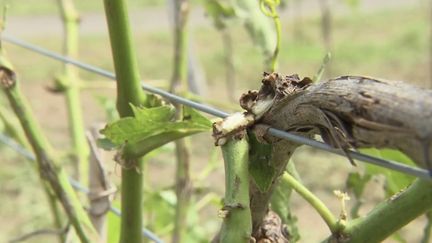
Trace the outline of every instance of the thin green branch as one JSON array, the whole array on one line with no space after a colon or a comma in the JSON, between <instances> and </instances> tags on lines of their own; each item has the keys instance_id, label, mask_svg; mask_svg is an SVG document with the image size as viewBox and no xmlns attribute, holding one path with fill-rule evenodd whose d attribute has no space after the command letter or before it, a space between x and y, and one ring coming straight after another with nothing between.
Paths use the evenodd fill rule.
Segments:
<instances>
[{"instance_id":1,"label":"thin green branch","mask_svg":"<svg viewBox=\"0 0 432 243\"><path fill-rule=\"evenodd\" d=\"M189 4L188 0L173 0L174 8L174 64L172 77L170 87L171 92L176 93L185 93L189 90L188 79L188 46L189 42L187 26L189 10ZM186 140L185 139L175 140L176 150L176 179L175 188L177 200L174 223L173 238L172 240L174 243L183 242L187 227L187 217L192 189L192 183L190 178L189 151ZM177 105L177 118L182 120L182 107Z\"/></svg>"},{"instance_id":2,"label":"thin green branch","mask_svg":"<svg viewBox=\"0 0 432 243\"><path fill-rule=\"evenodd\" d=\"M42 132L29 107L28 102L22 94L19 88L19 83L17 82L16 75L12 68L12 66L2 54L0 68L0 83L13 109L19 120L29 142L36 156L41 177L48 182L64 209L81 242L94 242L98 241L98 237L87 215L68 181L67 176L64 171L54 159L51 147Z\"/></svg>"},{"instance_id":3,"label":"thin green branch","mask_svg":"<svg viewBox=\"0 0 432 243\"><path fill-rule=\"evenodd\" d=\"M432 222L432 210L431 210L425 215L427 219L427 221L423 231L424 232L423 235L421 242L422 243L427 243L431 241Z\"/></svg>"},{"instance_id":4,"label":"thin green branch","mask_svg":"<svg viewBox=\"0 0 432 243\"><path fill-rule=\"evenodd\" d=\"M405 190L394 195L390 198L376 206L375 208L364 217L359 218L349 222L341 234L332 236L325 242L334 242L335 239L339 240L340 238L349 239L349 243L364 242L380 242L382 241L405 225L426 212L432 208L432 182L424 180L417 179L412 185Z\"/></svg>"},{"instance_id":5,"label":"thin green branch","mask_svg":"<svg viewBox=\"0 0 432 243\"><path fill-rule=\"evenodd\" d=\"M300 236L297 224L297 218L292 212L292 207L290 202L293 189L289 183L285 180L281 180L275 189L271 197L271 208L281 219L283 224L286 225L290 237L289 238L290 242L299 242ZM289 161L286 168L287 173L294 177L301 184L301 179L296 169L295 165L293 161Z\"/></svg>"},{"instance_id":6,"label":"thin green branch","mask_svg":"<svg viewBox=\"0 0 432 243\"><path fill-rule=\"evenodd\" d=\"M249 173L248 169L249 161L249 145L246 132L243 138L239 139L235 138L229 140L226 144L222 145L222 149L225 169L225 192L224 205L220 212L221 215L224 219L219 237L221 243L244 242L249 242L252 231L252 220L249 202L250 202L249 193Z\"/></svg>"},{"instance_id":7,"label":"thin green branch","mask_svg":"<svg viewBox=\"0 0 432 243\"><path fill-rule=\"evenodd\" d=\"M329 52L327 52L323 59L322 63L321 63L320 67L315 75L312 80L314 81L312 82L317 82L321 80L322 77L324 72L327 65L331 59L331 53Z\"/></svg>"},{"instance_id":8,"label":"thin green branch","mask_svg":"<svg viewBox=\"0 0 432 243\"><path fill-rule=\"evenodd\" d=\"M129 103L131 103L137 106L144 104L146 104L146 97L141 89L139 72L135 49L133 44L130 26L128 16L127 4L125 0L104 0L105 11L107 20L110 39L115 71L117 80L117 107L121 117L134 116Z\"/></svg>"},{"instance_id":9,"label":"thin green branch","mask_svg":"<svg viewBox=\"0 0 432 243\"><path fill-rule=\"evenodd\" d=\"M322 201L311 192L299 182L291 175L289 173L285 172L282 177L282 180L287 183L315 209L325 222L329 228L332 233L336 233L340 228L335 217Z\"/></svg>"},{"instance_id":10,"label":"thin green branch","mask_svg":"<svg viewBox=\"0 0 432 243\"><path fill-rule=\"evenodd\" d=\"M170 91L178 93L189 90L188 79L188 46L189 42L187 26L189 10L189 4L188 0L174 0L174 66L173 73L170 86Z\"/></svg>"},{"instance_id":11,"label":"thin green branch","mask_svg":"<svg viewBox=\"0 0 432 243\"><path fill-rule=\"evenodd\" d=\"M192 194L192 182L190 178L190 167L189 150L185 139L181 139L176 141L175 140L176 150L176 157L177 161L176 172L176 183L175 187L177 200L176 206L175 219L174 218L173 242L180 242L184 241L184 237L186 233L187 225L187 217L190 204L190 198Z\"/></svg>"},{"instance_id":12,"label":"thin green branch","mask_svg":"<svg viewBox=\"0 0 432 243\"><path fill-rule=\"evenodd\" d=\"M130 26L128 16L127 4L125 0L104 0L105 11L108 27L114 64L117 81L117 108L121 117L134 116L130 104L138 106L146 103L146 96L141 90L137 59L132 41ZM141 172L142 168L142 161L138 158L132 158L125 162L131 166L122 168L121 199L122 217L120 242L125 243L142 243L142 238L141 229L143 224L142 219L142 188L143 176Z\"/></svg>"},{"instance_id":13,"label":"thin green branch","mask_svg":"<svg viewBox=\"0 0 432 243\"><path fill-rule=\"evenodd\" d=\"M4 125L4 128L5 132L15 139L23 146L28 148L30 146L21 127L20 127L18 119L16 119L11 111L2 106L1 108L0 106L0 118Z\"/></svg>"},{"instance_id":14,"label":"thin green branch","mask_svg":"<svg viewBox=\"0 0 432 243\"><path fill-rule=\"evenodd\" d=\"M17 142L23 146L23 147L30 148L30 144L28 142L23 130L20 126L19 121L11 112L4 107L0 107L0 118L4 124L6 132L14 138L15 138ZM61 212L58 206L56 196L51 190L50 186L41 179L41 185L44 191L46 198L48 201L53 218L54 222L54 226L60 230L63 226L62 217ZM64 234L60 234L59 237L62 242L65 240ZM32 163L32 167L34 167L36 172L38 171L37 165Z\"/></svg>"},{"instance_id":15,"label":"thin green branch","mask_svg":"<svg viewBox=\"0 0 432 243\"><path fill-rule=\"evenodd\" d=\"M73 142L74 156L76 156L78 169L78 176L84 185L88 185L88 171L89 165L88 161L90 152L86 140L82 114L79 89L79 81L78 72L76 68L70 64L64 62L62 75L58 78L57 85L61 85L63 90L65 91L71 137ZM62 18L64 31L63 44L63 54L69 57L77 59L78 55L78 38L79 16L72 0L58 0L58 3Z\"/></svg>"}]
</instances>

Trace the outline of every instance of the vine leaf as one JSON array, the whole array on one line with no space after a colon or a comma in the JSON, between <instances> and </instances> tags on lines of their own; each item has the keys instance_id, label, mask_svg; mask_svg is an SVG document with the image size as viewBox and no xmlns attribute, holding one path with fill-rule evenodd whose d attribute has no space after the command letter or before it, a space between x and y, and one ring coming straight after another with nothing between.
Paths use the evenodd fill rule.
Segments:
<instances>
[{"instance_id":1,"label":"vine leaf","mask_svg":"<svg viewBox=\"0 0 432 243\"><path fill-rule=\"evenodd\" d=\"M187 107L183 107L183 120L179 121L174 121L175 110L173 107L168 105L148 108L144 107L137 107L131 104L131 107L135 117L126 117L105 125L107 126L100 131L106 138L103 144L108 145L107 147L118 146L126 143L131 144L135 144L145 142L146 140L153 139L157 137L167 137L172 138L171 141L175 139L196 133L211 130L212 122L191 108ZM164 142L170 142L163 139ZM152 143L154 147L156 145ZM175 134L175 136L170 135Z\"/></svg>"},{"instance_id":2,"label":"vine leaf","mask_svg":"<svg viewBox=\"0 0 432 243\"><path fill-rule=\"evenodd\" d=\"M386 181L385 190L388 196L392 195L407 187L415 178L412 176L395 171L380 167L368 164L366 167L366 174L374 175L381 174L385 176ZM398 161L411 166L415 166L415 163L403 153L399 151L390 149L377 149L372 148L368 149L361 149L361 151L367 154L375 156L384 159Z\"/></svg>"},{"instance_id":3,"label":"vine leaf","mask_svg":"<svg viewBox=\"0 0 432 243\"><path fill-rule=\"evenodd\" d=\"M353 173L349 173L346 183L347 189L348 189L353 192L354 196L358 199L362 197L364 190L367 184L370 180L372 175L368 174L367 174L363 176L359 173L357 172L351 172Z\"/></svg>"},{"instance_id":4,"label":"vine leaf","mask_svg":"<svg viewBox=\"0 0 432 243\"><path fill-rule=\"evenodd\" d=\"M226 28L226 23L225 23L228 18L234 18L236 14L234 8L232 7L228 4L215 0L208 0L204 1L204 6L208 15L213 19L214 24L217 29L221 29Z\"/></svg>"}]
</instances>

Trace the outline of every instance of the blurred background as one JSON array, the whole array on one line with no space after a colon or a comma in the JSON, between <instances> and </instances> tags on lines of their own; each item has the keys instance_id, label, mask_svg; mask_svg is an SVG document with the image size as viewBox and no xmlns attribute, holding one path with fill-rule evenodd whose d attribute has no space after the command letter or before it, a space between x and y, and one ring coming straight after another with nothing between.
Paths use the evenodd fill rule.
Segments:
<instances>
[{"instance_id":1,"label":"blurred background","mask_svg":"<svg viewBox=\"0 0 432 243\"><path fill-rule=\"evenodd\" d=\"M331 52L331 59L326 66L323 79L344 75L363 75L403 81L425 88L432 88L432 58L431 39L432 9L428 0L382 0L282 0L279 10L282 26L282 41L277 72L313 77L320 67L327 52ZM265 48L260 46L258 37L252 38L245 25L245 17L240 13L227 19L223 29L217 28L205 0L192 0L188 28L190 40L190 68L196 94L205 97L203 101L228 112L238 110L237 98L249 89L258 89L265 66ZM51 224L47 203L31 163L4 146L0 146L1 157L0 184L0 242L6 242L23 234L42 228L49 228ZM67 154L70 145L64 97L52 91L54 77L61 72L61 63L12 45L4 43L5 48L19 75L24 90L44 130L57 149ZM172 74L173 50L172 16L169 2L160 0L129 0L130 15L142 78L150 85L166 89ZM215 234L221 222L217 215L224 186L222 161L218 148L214 148L210 133L194 135L190 142L193 149L191 170L195 192L193 198L194 205L189 216L190 238L186 242L205 242ZM169 239L175 200L173 186L175 158L173 144L169 144L147 156L145 175L145 224L164 239ZM55 0L14 0L9 2L5 33L57 52L62 52L63 29L58 8ZM344 190L348 172L363 171L363 166L352 167L347 159L303 146L295 154L293 159L304 183L325 202L337 216L341 208L333 190ZM102 1L74 0L80 15L80 37L79 60L112 71L113 67ZM113 82L81 70L80 77L83 81L82 100L86 128L103 123L115 116L115 87ZM301 236L300 242L318 242L329 235L326 225L303 199L294 194L291 202ZM377 176L367 186L362 213L366 212L385 196L383 179ZM400 235L385 242L419 242L425 221L422 217L401 230ZM120 167L113 162L111 153L105 156L111 181L118 184L120 177ZM32 237L28 242L56 242L53 236ZM116 219L110 215L110 223L115 229ZM72 160L65 158L63 163L68 167ZM2 97L3 106L7 106L6 100ZM118 205L117 196L113 204Z\"/></svg>"}]
</instances>

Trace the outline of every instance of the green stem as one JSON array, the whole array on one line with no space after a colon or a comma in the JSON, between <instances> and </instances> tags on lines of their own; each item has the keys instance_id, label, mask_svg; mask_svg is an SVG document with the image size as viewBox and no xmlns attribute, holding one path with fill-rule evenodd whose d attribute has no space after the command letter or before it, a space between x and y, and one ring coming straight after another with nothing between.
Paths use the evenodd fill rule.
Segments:
<instances>
[{"instance_id":1,"label":"green stem","mask_svg":"<svg viewBox=\"0 0 432 243\"><path fill-rule=\"evenodd\" d=\"M21 145L26 148L30 148L30 145L27 140L23 130L20 126L19 121L13 114L4 107L0 107L0 118L4 124L6 132L10 135ZM53 218L55 227L58 229L62 229L63 225L61 212L58 206L57 201L55 196L51 190L48 184L41 180L41 184L43 188L46 198L48 201ZM59 238L63 243L65 239L64 234L60 234ZM36 171L38 170L37 165L32 163Z\"/></svg>"},{"instance_id":2,"label":"green stem","mask_svg":"<svg viewBox=\"0 0 432 243\"><path fill-rule=\"evenodd\" d=\"M137 59L132 41L130 26L128 16L127 4L125 0L104 0L104 4L110 39L115 71L117 79L117 108L121 117L134 116L129 103L138 106L146 103L146 96L141 90ZM123 166L122 171L121 198L122 219L121 224L120 243L142 243L142 238L141 229L143 224L142 215L142 204L143 200L142 193L142 187L143 177L141 172L142 168L142 162L137 158L131 158L125 163L135 165L127 168Z\"/></svg>"},{"instance_id":3,"label":"green stem","mask_svg":"<svg viewBox=\"0 0 432 243\"><path fill-rule=\"evenodd\" d=\"M274 21L276 32L277 37L276 38L276 46L273 55L271 63L271 70L272 72L276 71L277 67L278 58L281 42L281 24L279 16L276 14L275 18L274 16ZM273 11L276 13L277 13L275 7L273 7L272 10Z\"/></svg>"},{"instance_id":4,"label":"green stem","mask_svg":"<svg viewBox=\"0 0 432 243\"><path fill-rule=\"evenodd\" d=\"M189 90L188 79L188 58L187 51L189 39L188 38L187 25L189 9L189 5L188 0L173 0L174 2L174 40L174 66L170 90L172 92L180 93L181 91L185 91Z\"/></svg>"},{"instance_id":5,"label":"green stem","mask_svg":"<svg viewBox=\"0 0 432 243\"><path fill-rule=\"evenodd\" d=\"M188 38L187 25L189 9L189 4L188 0L173 0L174 4L174 65L170 88L171 92L179 94L189 91L188 78ZM175 188L177 200L174 223L173 238L174 243L183 242L187 227L187 214L189 208L192 185L190 177L189 150L185 139L180 139L175 142L176 148L176 181ZM177 119L182 119L182 107L177 105Z\"/></svg>"},{"instance_id":6,"label":"green stem","mask_svg":"<svg viewBox=\"0 0 432 243\"><path fill-rule=\"evenodd\" d=\"M68 181L67 176L60 166L53 159L51 147L42 132L29 107L28 102L22 94L19 88L19 84L16 79L16 75L6 60L2 57L3 62L0 68L0 82L14 111L18 118L29 142L36 156L42 178L48 182L63 207L81 242L94 242L98 241L98 237L87 215Z\"/></svg>"},{"instance_id":7,"label":"green stem","mask_svg":"<svg viewBox=\"0 0 432 243\"><path fill-rule=\"evenodd\" d=\"M18 119L17 120L14 116L12 112L4 107L0 107L0 118L3 123L5 128L4 127L5 132L15 139L18 143L27 148L30 146L21 127L20 127Z\"/></svg>"},{"instance_id":8,"label":"green stem","mask_svg":"<svg viewBox=\"0 0 432 243\"><path fill-rule=\"evenodd\" d=\"M332 233L337 232L340 228L338 224L336 219L329 209L326 207L324 203L305 187L299 182L291 175L289 173L285 172L282 177L283 181L287 183L301 196L314 208L323 219L329 228Z\"/></svg>"},{"instance_id":9,"label":"green stem","mask_svg":"<svg viewBox=\"0 0 432 243\"><path fill-rule=\"evenodd\" d=\"M64 227L62 219L62 217L59 206L57 203L57 199L55 195L50 190L49 186L47 185L43 185L43 188L47 198L52 214L53 214L54 224L57 229L61 229ZM61 234L60 233L59 238L61 242L65 242L66 238L67 237L63 234ZM43 181L40 182L43 183Z\"/></svg>"},{"instance_id":10,"label":"green stem","mask_svg":"<svg viewBox=\"0 0 432 243\"><path fill-rule=\"evenodd\" d=\"M281 219L283 224L286 225L290 238L289 237L290 242L297 242L300 238L297 223L297 218L293 214L291 208L291 197L293 189L289 183L285 180L281 180L275 189L271 197L271 208ZM296 169L293 161L289 161L285 170L291 175L299 182L301 182L301 180Z\"/></svg>"},{"instance_id":11,"label":"green stem","mask_svg":"<svg viewBox=\"0 0 432 243\"><path fill-rule=\"evenodd\" d=\"M331 58L331 53L329 52L327 52L323 59L322 63L321 63L320 67L315 75L312 80L314 81L312 82L319 82L321 79L325 70L325 69Z\"/></svg>"},{"instance_id":12,"label":"green stem","mask_svg":"<svg viewBox=\"0 0 432 243\"><path fill-rule=\"evenodd\" d=\"M423 237L421 241L421 243L426 243L430 242L431 238L432 224L432 210L431 210L427 213L426 214L427 222L424 228L423 232Z\"/></svg>"},{"instance_id":13,"label":"green stem","mask_svg":"<svg viewBox=\"0 0 432 243\"><path fill-rule=\"evenodd\" d=\"M234 139L229 140L222 148L225 170L225 191L224 206L221 211L224 218L219 238L221 243L242 242L249 242L252 230L252 221L249 200L249 173L248 169L249 159L249 145L246 133L245 137L238 140Z\"/></svg>"},{"instance_id":14,"label":"green stem","mask_svg":"<svg viewBox=\"0 0 432 243\"><path fill-rule=\"evenodd\" d=\"M80 98L79 87L79 80L78 73L75 67L67 63L64 63L63 70L63 74L60 83L64 85L70 128L70 132L73 142L74 154L77 158L78 172L78 176L83 185L88 185L88 170L89 166L88 161L90 152L87 143L83 121ZM66 56L77 59L78 53L78 38L79 16L74 6L73 0L58 0L59 7L61 12L63 23L64 33L63 48L64 48L63 52Z\"/></svg>"},{"instance_id":15,"label":"green stem","mask_svg":"<svg viewBox=\"0 0 432 243\"><path fill-rule=\"evenodd\" d=\"M117 108L121 117L134 116L129 103L131 103L137 106L145 103L146 97L141 89L139 72L135 49L132 40L128 16L127 4L125 0L104 0L105 11L107 20L110 39L115 71L117 79Z\"/></svg>"},{"instance_id":16,"label":"green stem","mask_svg":"<svg viewBox=\"0 0 432 243\"><path fill-rule=\"evenodd\" d=\"M187 225L187 218L190 201L190 199L192 192L192 183L190 177L189 152L188 147L186 143L186 139L180 139L175 142L176 148L176 156L177 160L176 173L176 183L175 187L177 200L173 236L173 242L182 242L186 233Z\"/></svg>"},{"instance_id":17,"label":"green stem","mask_svg":"<svg viewBox=\"0 0 432 243\"><path fill-rule=\"evenodd\" d=\"M432 183L429 181L417 179L411 186L404 191L394 195L392 197L376 206L368 215L354 220L348 223L343 233L343 238L348 238L350 243L361 242L380 242L382 241L408 223L426 212L432 208ZM327 242L334 242L334 237L339 237L338 235L334 235L327 240Z\"/></svg>"}]
</instances>

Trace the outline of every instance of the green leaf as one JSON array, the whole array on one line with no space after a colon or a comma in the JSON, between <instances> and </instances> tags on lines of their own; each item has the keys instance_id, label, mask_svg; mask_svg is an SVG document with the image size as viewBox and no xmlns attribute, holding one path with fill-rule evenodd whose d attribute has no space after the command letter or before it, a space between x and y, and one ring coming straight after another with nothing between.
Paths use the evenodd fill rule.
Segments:
<instances>
[{"instance_id":1,"label":"green leaf","mask_svg":"<svg viewBox=\"0 0 432 243\"><path fill-rule=\"evenodd\" d=\"M111 140L104 138L99 138L101 139L97 139L96 142L98 147L103 149L107 151L111 151L116 149L117 148L116 144L112 143Z\"/></svg>"},{"instance_id":2,"label":"green leaf","mask_svg":"<svg viewBox=\"0 0 432 243\"><path fill-rule=\"evenodd\" d=\"M398 192L408 186L415 178L415 177L399 172L385 168L369 164L366 167L366 173L372 175L381 174L385 176L386 180L386 184L385 189L388 195L392 195ZM415 163L403 153L399 151L390 149L361 149L362 152L371 155L384 159L397 161L408 165L415 166Z\"/></svg>"},{"instance_id":3,"label":"green leaf","mask_svg":"<svg viewBox=\"0 0 432 243\"><path fill-rule=\"evenodd\" d=\"M175 110L173 106L168 105L164 106L160 106L148 108L144 107L137 107L131 104L130 104L136 120L143 122L164 122L169 121L173 119L175 114Z\"/></svg>"},{"instance_id":4,"label":"green leaf","mask_svg":"<svg viewBox=\"0 0 432 243\"><path fill-rule=\"evenodd\" d=\"M188 107L183 107L183 115L184 119L181 121L172 121L176 110L171 106L163 106L148 108L131 106L135 117L126 117L108 124L101 132L114 146L119 146L127 143L129 145L137 145L137 148L131 148L133 154L144 154L168 142L196 133L210 130L213 124L208 119L192 109ZM112 147L106 140L104 143L108 148Z\"/></svg>"},{"instance_id":5,"label":"green leaf","mask_svg":"<svg viewBox=\"0 0 432 243\"><path fill-rule=\"evenodd\" d=\"M106 117L107 121L113 121L119 119L119 116L116 107L115 100L105 96L96 96L96 99L98 102L102 107L105 112Z\"/></svg>"},{"instance_id":6,"label":"green leaf","mask_svg":"<svg viewBox=\"0 0 432 243\"><path fill-rule=\"evenodd\" d=\"M204 2L204 6L208 15L213 19L214 24L217 29L221 29L226 27L225 23L227 18L230 18L235 16L235 12L233 8L227 4L223 4L221 1L213 0L205 0Z\"/></svg>"},{"instance_id":7,"label":"green leaf","mask_svg":"<svg viewBox=\"0 0 432 243\"><path fill-rule=\"evenodd\" d=\"M272 145L268 144L259 143L254 134L250 133L249 136L250 149L249 156L250 163L249 166L249 172L255 183L260 191L265 192L270 188L273 176L275 174L275 170L271 163L271 159Z\"/></svg>"},{"instance_id":8,"label":"green leaf","mask_svg":"<svg viewBox=\"0 0 432 243\"><path fill-rule=\"evenodd\" d=\"M349 173L346 183L347 187L347 189L351 190L354 194L356 198L361 198L362 195L365 187L371 178L371 174L367 174L363 176L356 172L351 172L353 173Z\"/></svg>"},{"instance_id":9,"label":"green leaf","mask_svg":"<svg viewBox=\"0 0 432 243\"><path fill-rule=\"evenodd\" d=\"M300 238L300 235L297 224L298 218L291 212L291 205L290 200L291 202L292 189L291 185L285 180L280 180L272 195L271 200L271 209L278 214L283 223L287 228L290 235L290 242L299 242ZM290 160L287 166L286 171L294 177L301 183L301 179L298 174L295 167L294 161Z\"/></svg>"},{"instance_id":10,"label":"green leaf","mask_svg":"<svg viewBox=\"0 0 432 243\"><path fill-rule=\"evenodd\" d=\"M175 205L172 200L175 200L175 193L171 190L163 190L159 191L146 191L146 198L145 196L143 204L146 209L146 212L150 213L152 217L147 223L147 227L155 231L158 236L163 236L168 233L173 224L173 219L175 215Z\"/></svg>"},{"instance_id":11,"label":"green leaf","mask_svg":"<svg viewBox=\"0 0 432 243\"><path fill-rule=\"evenodd\" d=\"M200 114L200 113L189 107L185 106L183 109L183 121L187 122L189 121L193 122L196 126L200 126L203 128L211 128L212 126L212 122L204 116Z\"/></svg>"}]
</instances>

